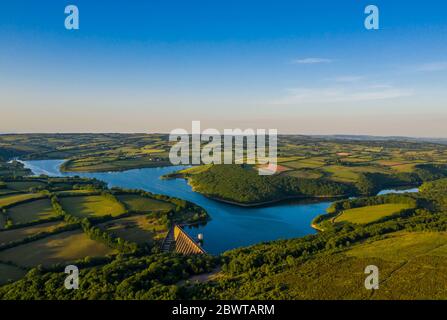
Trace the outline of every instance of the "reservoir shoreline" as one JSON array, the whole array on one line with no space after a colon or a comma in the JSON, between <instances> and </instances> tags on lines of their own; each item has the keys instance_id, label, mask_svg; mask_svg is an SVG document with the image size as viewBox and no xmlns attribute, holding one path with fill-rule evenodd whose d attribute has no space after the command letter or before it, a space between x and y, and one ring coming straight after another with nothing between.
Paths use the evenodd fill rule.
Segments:
<instances>
[{"instance_id":1,"label":"reservoir shoreline","mask_svg":"<svg viewBox=\"0 0 447 320\"><path fill-rule=\"evenodd\" d=\"M97 179L106 182L109 187L120 187L126 189L139 189L158 194L163 194L192 202L204 208L212 219L204 225L196 226L185 226L185 231L193 238L197 238L199 233L204 235L204 248L208 253L217 254L233 249L270 241L303 237L318 232L311 226L314 218L325 213L333 201L324 201L328 199L301 199L300 203L290 199L286 201L271 203L266 206L244 207L211 199L193 191L185 179L159 179L164 175L183 168L182 166L161 167L129 170L121 172L73 173L60 172L59 168L63 160L40 160L35 161L20 161L36 175L44 174L50 176L78 176ZM322 200L316 202L311 200Z\"/></svg>"}]
</instances>

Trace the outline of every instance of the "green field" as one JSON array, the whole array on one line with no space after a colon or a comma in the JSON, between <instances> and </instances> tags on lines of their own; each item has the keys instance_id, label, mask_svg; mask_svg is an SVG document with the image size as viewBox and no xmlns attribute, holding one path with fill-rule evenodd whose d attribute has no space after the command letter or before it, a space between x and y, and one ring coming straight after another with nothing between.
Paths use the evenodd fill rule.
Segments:
<instances>
[{"instance_id":1,"label":"green field","mask_svg":"<svg viewBox=\"0 0 447 320\"><path fill-rule=\"evenodd\" d=\"M7 189L0 189L0 196L6 195L8 194L15 193L18 191Z\"/></svg>"},{"instance_id":2,"label":"green field","mask_svg":"<svg viewBox=\"0 0 447 320\"><path fill-rule=\"evenodd\" d=\"M57 216L53 209L50 199L41 199L22 204L16 205L7 209L7 212L14 224L22 224L38 220L51 218Z\"/></svg>"},{"instance_id":3,"label":"green field","mask_svg":"<svg viewBox=\"0 0 447 320\"><path fill-rule=\"evenodd\" d=\"M201 165L199 166L195 166L181 170L180 169L179 173L184 174L195 174L199 173L204 172L209 169L212 165Z\"/></svg>"},{"instance_id":4,"label":"green field","mask_svg":"<svg viewBox=\"0 0 447 320\"><path fill-rule=\"evenodd\" d=\"M399 232L389 235L386 239L372 242L361 243L350 249L346 249L339 252L317 255L303 260L290 257L281 266L282 271L267 274L253 280L238 276L232 277L223 272L215 282L223 284L220 295L214 298L225 299L332 299L445 299L447 290L447 233L427 232ZM379 290L366 290L364 285L365 277L365 266L374 265L379 268ZM245 251L248 256L251 251ZM210 287L217 285L213 282Z\"/></svg>"},{"instance_id":5,"label":"green field","mask_svg":"<svg viewBox=\"0 0 447 320\"><path fill-rule=\"evenodd\" d=\"M399 263L391 273L387 273L381 276L381 280L380 289L373 293L372 299L445 299L445 294L447 291L447 233L443 232L439 233L431 232L400 232L390 236L386 239L354 247L353 249L346 252L347 255L359 259L375 259L380 258L380 262L377 265L380 271L384 265Z\"/></svg>"},{"instance_id":6,"label":"green field","mask_svg":"<svg viewBox=\"0 0 447 320\"><path fill-rule=\"evenodd\" d=\"M322 173L315 170L316 171L300 170L295 170L293 171L289 171L285 173L286 175L298 178L305 179L318 179L322 177L323 175Z\"/></svg>"},{"instance_id":7,"label":"green field","mask_svg":"<svg viewBox=\"0 0 447 320\"><path fill-rule=\"evenodd\" d=\"M15 281L23 277L26 273L27 272L19 268L6 264L0 263L0 285L2 285L8 282L9 281Z\"/></svg>"},{"instance_id":8,"label":"green field","mask_svg":"<svg viewBox=\"0 0 447 320\"><path fill-rule=\"evenodd\" d=\"M79 217L93 217L109 215L113 216L117 216L125 212L125 209L122 204L113 199L99 195L97 196L82 196L64 197L60 199L63 207L69 214Z\"/></svg>"},{"instance_id":9,"label":"green field","mask_svg":"<svg viewBox=\"0 0 447 320\"><path fill-rule=\"evenodd\" d=\"M110 221L99 225L100 228L115 236L131 242L135 242L139 244L146 243L153 243L153 240L160 240L164 238L168 230L165 224L161 224L158 220L145 215L139 215Z\"/></svg>"},{"instance_id":10,"label":"green field","mask_svg":"<svg viewBox=\"0 0 447 320\"><path fill-rule=\"evenodd\" d=\"M324 167L324 171L332 175L331 178L337 181L346 182L355 182L358 178L358 174L367 172L368 173L388 173L385 168L381 168L373 166L365 166L351 167L335 165L333 166L328 166Z\"/></svg>"},{"instance_id":11,"label":"green field","mask_svg":"<svg viewBox=\"0 0 447 320\"><path fill-rule=\"evenodd\" d=\"M119 201L123 202L130 211L139 212L165 211L168 211L174 208L173 204L166 202L148 198L137 195L118 195L117 197Z\"/></svg>"},{"instance_id":12,"label":"green field","mask_svg":"<svg viewBox=\"0 0 447 320\"><path fill-rule=\"evenodd\" d=\"M0 252L0 261L10 261L18 265L25 267L35 267L40 264L44 266L50 266L57 263L64 263L87 257L103 256L116 252L109 248L104 244L90 239L81 231L71 231L59 234L35 241L9 249Z\"/></svg>"},{"instance_id":13,"label":"green field","mask_svg":"<svg viewBox=\"0 0 447 320\"><path fill-rule=\"evenodd\" d=\"M398 262L407 261L419 256L428 255L438 256L447 258L447 233L443 232L439 233L431 232L399 232L382 240L364 244L347 251L347 255L363 258L378 257L385 260Z\"/></svg>"},{"instance_id":14,"label":"green field","mask_svg":"<svg viewBox=\"0 0 447 320\"><path fill-rule=\"evenodd\" d=\"M45 183L38 181L17 181L13 182L8 182L7 185L8 188L11 189L19 191L27 191L31 188L45 187L46 185Z\"/></svg>"},{"instance_id":15,"label":"green field","mask_svg":"<svg viewBox=\"0 0 447 320\"><path fill-rule=\"evenodd\" d=\"M85 189L81 189L79 190L69 190L57 191L56 194L61 197L69 196L74 195L87 195L93 193L91 190Z\"/></svg>"},{"instance_id":16,"label":"green field","mask_svg":"<svg viewBox=\"0 0 447 320\"><path fill-rule=\"evenodd\" d=\"M55 222L50 222L37 225L33 226L15 229L0 232L0 245L3 245L12 242L24 239L24 238L43 232L51 232L60 227L64 226L66 224L63 222L57 221Z\"/></svg>"},{"instance_id":17,"label":"green field","mask_svg":"<svg viewBox=\"0 0 447 320\"><path fill-rule=\"evenodd\" d=\"M317 160L308 159L304 159L304 160L293 161L287 162L282 162L281 165L294 169L299 169L308 168L313 169L311 168L316 168L320 167L324 165L324 162Z\"/></svg>"},{"instance_id":18,"label":"green field","mask_svg":"<svg viewBox=\"0 0 447 320\"><path fill-rule=\"evenodd\" d=\"M0 196L0 207L3 207L8 206L15 203L20 202L27 200L41 198L45 196L43 195L38 193L34 194L35 193L31 194L24 194L10 195Z\"/></svg>"},{"instance_id":19,"label":"green field","mask_svg":"<svg viewBox=\"0 0 447 320\"><path fill-rule=\"evenodd\" d=\"M6 223L6 219L4 215L1 213L0 214L0 229L3 229L4 228Z\"/></svg>"},{"instance_id":20,"label":"green field","mask_svg":"<svg viewBox=\"0 0 447 320\"><path fill-rule=\"evenodd\" d=\"M364 224L372 222L382 218L388 216L395 214L405 209L411 208L411 206L407 204L401 204L397 203L395 204L386 204L370 206L358 208L351 209L343 211L334 221L337 222L345 222L345 221L358 224Z\"/></svg>"}]
</instances>

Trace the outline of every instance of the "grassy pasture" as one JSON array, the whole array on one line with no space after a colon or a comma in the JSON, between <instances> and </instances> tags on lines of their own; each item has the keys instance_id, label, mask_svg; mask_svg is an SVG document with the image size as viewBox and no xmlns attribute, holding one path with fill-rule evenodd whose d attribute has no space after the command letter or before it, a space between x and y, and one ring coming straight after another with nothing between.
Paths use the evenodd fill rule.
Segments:
<instances>
[{"instance_id":1,"label":"grassy pasture","mask_svg":"<svg viewBox=\"0 0 447 320\"><path fill-rule=\"evenodd\" d=\"M123 169L135 169L140 168L161 166L166 165L170 165L169 161L157 161L153 160L151 156L146 155L145 157L130 158L122 159L117 159L116 157L112 157L105 162L104 157L98 158L89 158L89 161L85 161L77 160L71 161L65 168L66 171L81 172L96 172L119 171ZM157 156L162 156L162 154L157 154Z\"/></svg>"},{"instance_id":2,"label":"grassy pasture","mask_svg":"<svg viewBox=\"0 0 447 320\"><path fill-rule=\"evenodd\" d=\"M65 225L65 223L60 221L53 222L45 223L33 226L16 229L9 230L0 232L0 245L3 245L12 242L24 239L24 238L43 232L53 232L56 228L61 227Z\"/></svg>"},{"instance_id":3,"label":"grassy pasture","mask_svg":"<svg viewBox=\"0 0 447 320\"><path fill-rule=\"evenodd\" d=\"M51 204L51 200L44 198L46 199L41 199L10 207L7 211L14 224L21 224L48 218L55 217L56 215Z\"/></svg>"},{"instance_id":4,"label":"grassy pasture","mask_svg":"<svg viewBox=\"0 0 447 320\"><path fill-rule=\"evenodd\" d=\"M192 166L194 167L187 168L179 171L179 173L184 174L196 174L204 172L208 170L212 165L211 165L207 164L209 165Z\"/></svg>"},{"instance_id":5,"label":"grassy pasture","mask_svg":"<svg viewBox=\"0 0 447 320\"><path fill-rule=\"evenodd\" d=\"M280 294L289 299L444 299L447 291L447 233L425 232L401 232L390 235L387 239L373 242L360 244L338 253L311 258L292 267L276 274L267 276L257 280L255 286L250 280L240 286L228 287L227 292L227 298L251 298L260 297L254 288L267 287L267 288L282 287L287 288ZM366 277L364 270L367 265L375 265L379 267L380 289L375 291L365 290L364 283ZM273 289L266 297L276 296Z\"/></svg>"},{"instance_id":6,"label":"grassy pasture","mask_svg":"<svg viewBox=\"0 0 447 320\"><path fill-rule=\"evenodd\" d=\"M31 194L22 194L8 195L0 196L0 207L4 207L19 202L32 199L36 199L44 197L44 195L39 193Z\"/></svg>"},{"instance_id":7,"label":"grassy pasture","mask_svg":"<svg viewBox=\"0 0 447 320\"><path fill-rule=\"evenodd\" d=\"M72 189L73 185L68 183L62 182L52 182L52 184L53 188L57 188L59 190L68 190Z\"/></svg>"},{"instance_id":8,"label":"grassy pasture","mask_svg":"<svg viewBox=\"0 0 447 320\"><path fill-rule=\"evenodd\" d=\"M95 217L109 215L113 216L117 216L125 212L125 209L122 204L114 200L100 195L95 196L80 196L66 197L60 198L61 203L64 209L68 213L78 217Z\"/></svg>"},{"instance_id":9,"label":"grassy pasture","mask_svg":"<svg viewBox=\"0 0 447 320\"><path fill-rule=\"evenodd\" d=\"M362 163L368 162L371 160L369 159L353 157L348 157L346 158L341 158L340 160L344 161L342 162L355 163L357 164Z\"/></svg>"},{"instance_id":10,"label":"grassy pasture","mask_svg":"<svg viewBox=\"0 0 447 320\"><path fill-rule=\"evenodd\" d=\"M406 261L415 257L423 255L431 255L445 257L447 258L447 232L398 232L390 236L383 240L376 241L372 243L368 243L357 246L347 252L346 254L360 258L364 258L377 257L389 261L395 261L399 262Z\"/></svg>"},{"instance_id":11,"label":"grassy pasture","mask_svg":"<svg viewBox=\"0 0 447 320\"><path fill-rule=\"evenodd\" d=\"M348 167L338 166L329 166L322 169L324 170L330 174L332 179L337 181L348 182L355 182L359 175Z\"/></svg>"},{"instance_id":12,"label":"grassy pasture","mask_svg":"<svg viewBox=\"0 0 447 320\"><path fill-rule=\"evenodd\" d=\"M390 167L397 166L405 164L406 163L399 162L401 161L389 160L380 160L375 162L379 164L379 165L388 166Z\"/></svg>"},{"instance_id":13,"label":"grassy pasture","mask_svg":"<svg viewBox=\"0 0 447 320\"><path fill-rule=\"evenodd\" d=\"M144 215L139 215L110 221L99 225L100 228L115 236L119 237L126 240L140 244L145 243L152 243L153 240L158 240L163 239L167 232L168 231L166 226L159 223L157 219Z\"/></svg>"},{"instance_id":14,"label":"grassy pasture","mask_svg":"<svg viewBox=\"0 0 447 320\"><path fill-rule=\"evenodd\" d=\"M343 211L342 214L335 219L335 222L343 222L345 221L358 224L363 224L372 222L382 218L399 212L402 210L411 208L411 206L407 204L402 204L397 203L393 204L387 204L377 205L351 209Z\"/></svg>"},{"instance_id":15,"label":"grassy pasture","mask_svg":"<svg viewBox=\"0 0 447 320\"><path fill-rule=\"evenodd\" d=\"M366 166L352 167L336 165L328 166L321 169L331 174L331 178L334 180L344 182L353 182L357 181L358 177L358 173L363 173L367 172L374 173L388 173L388 171L384 168L377 167L373 166Z\"/></svg>"},{"instance_id":16,"label":"grassy pasture","mask_svg":"<svg viewBox=\"0 0 447 320\"><path fill-rule=\"evenodd\" d=\"M10 261L18 265L25 267L34 267L40 264L44 266L50 266L57 263L64 263L90 256L102 256L114 253L115 251L111 249L104 244L90 239L81 230L66 232L25 244L9 249L0 252L0 261Z\"/></svg>"},{"instance_id":17,"label":"grassy pasture","mask_svg":"<svg viewBox=\"0 0 447 320\"><path fill-rule=\"evenodd\" d=\"M6 219L4 215L2 214L4 213L0 213L0 229L3 229L4 228L6 223Z\"/></svg>"},{"instance_id":18,"label":"grassy pasture","mask_svg":"<svg viewBox=\"0 0 447 320\"><path fill-rule=\"evenodd\" d=\"M0 263L0 285L2 285L8 282L9 281L14 281L18 280L23 277L26 273L26 271L11 265Z\"/></svg>"},{"instance_id":19,"label":"grassy pasture","mask_svg":"<svg viewBox=\"0 0 447 320\"><path fill-rule=\"evenodd\" d=\"M62 197L67 196L69 196L73 194L80 195L92 194L92 190L80 189L78 190L68 190L60 191L56 192L57 195Z\"/></svg>"},{"instance_id":20,"label":"grassy pasture","mask_svg":"<svg viewBox=\"0 0 447 320\"><path fill-rule=\"evenodd\" d=\"M322 173L317 171L303 170L293 170L295 171L290 171L286 173L286 175L299 178L306 179L318 179L324 176L323 175Z\"/></svg>"},{"instance_id":21,"label":"grassy pasture","mask_svg":"<svg viewBox=\"0 0 447 320\"><path fill-rule=\"evenodd\" d=\"M148 198L137 195L118 195L117 198L126 205L126 206L130 211L139 212L165 211L169 211L169 210L174 208L173 204L166 202Z\"/></svg>"},{"instance_id":22,"label":"grassy pasture","mask_svg":"<svg viewBox=\"0 0 447 320\"><path fill-rule=\"evenodd\" d=\"M17 193L17 191L8 189L0 189L0 196L4 196L5 195Z\"/></svg>"},{"instance_id":23,"label":"grassy pasture","mask_svg":"<svg viewBox=\"0 0 447 320\"><path fill-rule=\"evenodd\" d=\"M156 149L150 147L150 146L148 147L143 147L141 150L141 152L149 154L156 153L161 153L166 151L161 149Z\"/></svg>"},{"instance_id":24,"label":"grassy pasture","mask_svg":"<svg viewBox=\"0 0 447 320\"><path fill-rule=\"evenodd\" d=\"M411 172L413 171L416 164L403 164L401 165L397 165L392 167L392 169L397 171L400 172Z\"/></svg>"},{"instance_id":25,"label":"grassy pasture","mask_svg":"<svg viewBox=\"0 0 447 320\"><path fill-rule=\"evenodd\" d=\"M303 160L296 161L284 162L280 163L284 166L294 169L301 169L306 168L311 169L323 166L324 164L323 162L317 161L313 161L309 159L307 159Z\"/></svg>"},{"instance_id":26,"label":"grassy pasture","mask_svg":"<svg viewBox=\"0 0 447 320\"><path fill-rule=\"evenodd\" d=\"M13 190L22 191L27 191L31 188L45 187L47 185L46 184L40 181L16 181L12 182L8 182L7 185L8 188Z\"/></svg>"}]
</instances>

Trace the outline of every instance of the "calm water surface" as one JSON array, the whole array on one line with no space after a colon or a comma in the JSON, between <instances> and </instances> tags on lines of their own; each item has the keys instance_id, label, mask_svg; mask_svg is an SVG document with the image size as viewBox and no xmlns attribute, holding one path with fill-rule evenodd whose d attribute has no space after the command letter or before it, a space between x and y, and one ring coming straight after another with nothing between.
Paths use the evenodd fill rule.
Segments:
<instances>
[{"instance_id":1,"label":"calm water surface","mask_svg":"<svg viewBox=\"0 0 447 320\"><path fill-rule=\"evenodd\" d=\"M35 175L62 176L72 176L76 175L84 177L95 178L107 182L109 187L119 187L133 189L142 189L154 193L163 194L188 200L201 206L211 215L211 220L204 226L185 229L192 236L196 238L200 232L204 235L204 247L207 252L217 254L230 249L254 244L266 241L300 237L317 232L309 226L313 218L324 213L332 202L306 203L286 203L269 207L255 208L243 208L214 201L192 191L184 179L163 180L159 178L165 174L182 169L182 166L171 167L138 169L121 172L93 173L61 173L59 167L64 160L40 160L38 161L23 161L26 167L31 169ZM397 190L385 190L381 193L395 192ZM415 193L418 189L412 189Z\"/></svg>"}]
</instances>

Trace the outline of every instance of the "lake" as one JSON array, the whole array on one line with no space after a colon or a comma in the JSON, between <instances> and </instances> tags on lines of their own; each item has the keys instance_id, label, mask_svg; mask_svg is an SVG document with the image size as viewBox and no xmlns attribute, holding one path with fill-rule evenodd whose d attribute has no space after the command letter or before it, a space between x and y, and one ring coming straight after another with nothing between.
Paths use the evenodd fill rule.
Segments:
<instances>
[{"instance_id":1,"label":"lake","mask_svg":"<svg viewBox=\"0 0 447 320\"><path fill-rule=\"evenodd\" d=\"M64 160L40 160L36 161L21 161L36 175L44 174L50 176L79 176L98 179L107 183L109 187L119 187L131 189L142 189L153 193L162 194L187 200L197 204L204 208L212 218L205 226L195 227L186 227L185 230L195 239L200 232L205 236L203 246L206 251L213 254L218 254L227 250L272 240L294 238L316 233L314 229L310 226L313 219L317 216L325 213L331 202L306 203L300 202L288 202L267 207L249 208L244 208L211 200L193 191L184 179L161 180L160 176L185 168L181 166L139 169L117 172L95 173L61 173L59 169ZM410 190L401 190L396 192L417 192L417 188ZM395 192L397 190L384 190L381 194Z\"/></svg>"}]
</instances>

